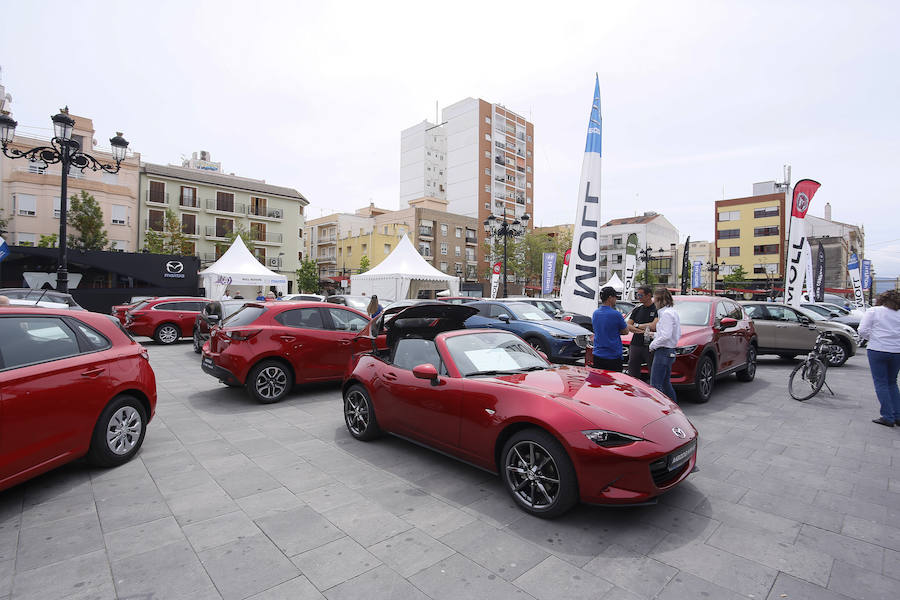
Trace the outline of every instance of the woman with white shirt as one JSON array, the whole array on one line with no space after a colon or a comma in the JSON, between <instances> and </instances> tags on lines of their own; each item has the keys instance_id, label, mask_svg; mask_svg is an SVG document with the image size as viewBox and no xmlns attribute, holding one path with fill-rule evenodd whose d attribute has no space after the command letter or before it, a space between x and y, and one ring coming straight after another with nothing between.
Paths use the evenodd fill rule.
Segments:
<instances>
[{"instance_id":1,"label":"woman with white shirt","mask_svg":"<svg viewBox=\"0 0 900 600\"><path fill-rule=\"evenodd\" d=\"M865 312L858 329L859 337L868 340L867 354L876 394L881 406L879 418L873 419L874 423L890 427L896 425L900 426L900 389L898 389L898 373L900 373L900 291L890 290L879 295L876 302L877 306Z\"/></svg>"},{"instance_id":2,"label":"woman with white shirt","mask_svg":"<svg viewBox=\"0 0 900 600\"><path fill-rule=\"evenodd\" d=\"M680 318L673 307L674 303L671 293L666 288L659 288L654 291L654 302L657 308L658 321L655 327L655 333L649 347L652 354L650 381L651 386L667 395L672 401L676 401L676 395L671 382L671 371L676 355L675 350L681 335Z\"/></svg>"}]
</instances>

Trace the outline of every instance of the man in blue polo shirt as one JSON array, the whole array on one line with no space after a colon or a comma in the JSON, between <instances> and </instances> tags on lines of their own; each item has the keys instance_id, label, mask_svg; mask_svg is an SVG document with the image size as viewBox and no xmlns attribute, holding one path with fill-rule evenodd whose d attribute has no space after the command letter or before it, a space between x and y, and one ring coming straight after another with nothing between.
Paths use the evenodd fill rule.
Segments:
<instances>
[{"instance_id":1,"label":"man in blue polo shirt","mask_svg":"<svg viewBox=\"0 0 900 600\"><path fill-rule=\"evenodd\" d=\"M623 365L623 347L621 339L621 335L628 333L628 328L623 316L615 307L618 295L613 287L603 287L600 292L601 304L592 316L592 322L594 335L593 356L593 367L602 369L621 372Z\"/></svg>"}]
</instances>

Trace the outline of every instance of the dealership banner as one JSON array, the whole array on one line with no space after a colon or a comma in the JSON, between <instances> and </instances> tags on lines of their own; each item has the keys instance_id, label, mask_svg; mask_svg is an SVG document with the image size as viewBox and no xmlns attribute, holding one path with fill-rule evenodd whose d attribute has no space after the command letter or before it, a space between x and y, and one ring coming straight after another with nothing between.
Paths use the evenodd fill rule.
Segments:
<instances>
[{"instance_id":1,"label":"dealership banner","mask_svg":"<svg viewBox=\"0 0 900 600\"><path fill-rule=\"evenodd\" d=\"M567 249L564 255L562 268L561 270L560 289L562 288L562 284L566 277L567 272L568 268L571 251L571 249Z\"/></svg>"},{"instance_id":2,"label":"dealership banner","mask_svg":"<svg viewBox=\"0 0 900 600\"><path fill-rule=\"evenodd\" d=\"M872 275L871 260L865 258L862 262L862 288L865 290L870 290L872 283Z\"/></svg>"},{"instance_id":3,"label":"dealership banner","mask_svg":"<svg viewBox=\"0 0 900 600\"><path fill-rule=\"evenodd\" d=\"M702 287L702 261L694 261L692 266L691 273L691 287L696 289Z\"/></svg>"},{"instance_id":4,"label":"dealership banner","mask_svg":"<svg viewBox=\"0 0 900 600\"><path fill-rule=\"evenodd\" d=\"M636 233L632 233L627 237L624 271L625 278L624 281L624 290L623 299L627 301L634 301L635 290L634 289L636 270L638 239Z\"/></svg>"},{"instance_id":5,"label":"dealership banner","mask_svg":"<svg viewBox=\"0 0 900 600\"><path fill-rule=\"evenodd\" d=\"M500 275L502 267L502 263L498 261L494 264L492 269L491 286L491 299L496 299L499 286Z\"/></svg>"},{"instance_id":6,"label":"dealership banner","mask_svg":"<svg viewBox=\"0 0 900 600\"><path fill-rule=\"evenodd\" d=\"M814 302L824 302L825 262L825 249L820 241L818 245L817 257L814 276Z\"/></svg>"},{"instance_id":7,"label":"dealership banner","mask_svg":"<svg viewBox=\"0 0 900 600\"><path fill-rule=\"evenodd\" d=\"M865 310L865 302L862 289L861 274L861 265L856 253L852 253L848 263L848 271L850 276L853 293L853 304L855 308Z\"/></svg>"},{"instance_id":8,"label":"dealership banner","mask_svg":"<svg viewBox=\"0 0 900 600\"><path fill-rule=\"evenodd\" d=\"M813 269L811 249L807 238L806 240L805 238L803 246L803 256L802 263L805 267L805 291L803 292L805 301L811 302L813 295Z\"/></svg>"},{"instance_id":9,"label":"dealership banner","mask_svg":"<svg viewBox=\"0 0 900 600\"><path fill-rule=\"evenodd\" d=\"M806 237L805 218L812 199L814 195L821 185L816 181L808 179L802 179L795 184L792 198L789 240L787 250L787 265L785 271L785 303L798 308L802 300L801 294L803 282L805 275L805 266L802 261L803 257L803 248Z\"/></svg>"},{"instance_id":10,"label":"dealership banner","mask_svg":"<svg viewBox=\"0 0 900 600\"><path fill-rule=\"evenodd\" d=\"M543 262L542 275L542 294L552 294L554 286L557 254L556 252L544 252L542 258Z\"/></svg>"},{"instance_id":11,"label":"dealership banner","mask_svg":"<svg viewBox=\"0 0 900 600\"><path fill-rule=\"evenodd\" d=\"M585 315L592 315L599 303L599 265L600 261L599 250L601 165L602 145L602 129L599 78L596 77L594 95L590 115L575 217L570 266L561 287L561 297L563 310Z\"/></svg>"},{"instance_id":12,"label":"dealership banner","mask_svg":"<svg viewBox=\"0 0 900 600\"><path fill-rule=\"evenodd\" d=\"M688 290L689 278L691 274L691 268L689 255L690 241L690 236L687 236L683 249L683 253L681 271L681 294L687 294Z\"/></svg>"},{"instance_id":13,"label":"dealership banner","mask_svg":"<svg viewBox=\"0 0 900 600\"><path fill-rule=\"evenodd\" d=\"M8 245L5 241L1 235L0 237L0 262L8 256L10 252L9 251Z\"/></svg>"}]
</instances>

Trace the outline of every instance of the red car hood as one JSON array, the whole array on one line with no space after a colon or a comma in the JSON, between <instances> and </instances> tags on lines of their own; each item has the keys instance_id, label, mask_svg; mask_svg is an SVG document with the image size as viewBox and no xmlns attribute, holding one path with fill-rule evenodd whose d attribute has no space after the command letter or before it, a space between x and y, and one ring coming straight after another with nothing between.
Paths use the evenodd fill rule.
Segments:
<instances>
[{"instance_id":1,"label":"red car hood","mask_svg":"<svg viewBox=\"0 0 900 600\"><path fill-rule=\"evenodd\" d=\"M499 376L495 378L498 382L522 388L529 388L563 403L590 421L621 432L638 435L646 425L669 415L682 413L677 405L649 386L624 374L576 366L563 366L541 371Z\"/></svg>"}]
</instances>

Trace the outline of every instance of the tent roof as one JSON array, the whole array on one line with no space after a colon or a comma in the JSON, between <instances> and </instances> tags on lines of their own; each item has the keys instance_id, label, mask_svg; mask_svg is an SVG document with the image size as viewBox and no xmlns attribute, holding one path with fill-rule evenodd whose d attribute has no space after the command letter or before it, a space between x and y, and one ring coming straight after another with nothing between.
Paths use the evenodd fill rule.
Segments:
<instances>
[{"instance_id":1,"label":"tent roof","mask_svg":"<svg viewBox=\"0 0 900 600\"><path fill-rule=\"evenodd\" d=\"M285 276L275 273L260 263L247 248L240 236L236 236L230 247L218 260L205 270L201 271L199 275L246 275L276 280L285 280Z\"/></svg>"},{"instance_id":2,"label":"tent roof","mask_svg":"<svg viewBox=\"0 0 900 600\"><path fill-rule=\"evenodd\" d=\"M615 271L612 276L602 287L611 287L618 292L622 292L624 289L624 284Z\"/></svg>"},{"instance_id":3,"label":"tent roof","mask_svg":"<svg viewBox=\"0 0 900 600\"><path fill-rule=\"evenodd\" d=\"M352 276L353 280L406 277L414 279L447 281L456 280L456 276L444 273L427 263L413 246L408 237L403 236L397 246L388 257L372 269L361 274Z\"/></svg>"}]
</instances>

